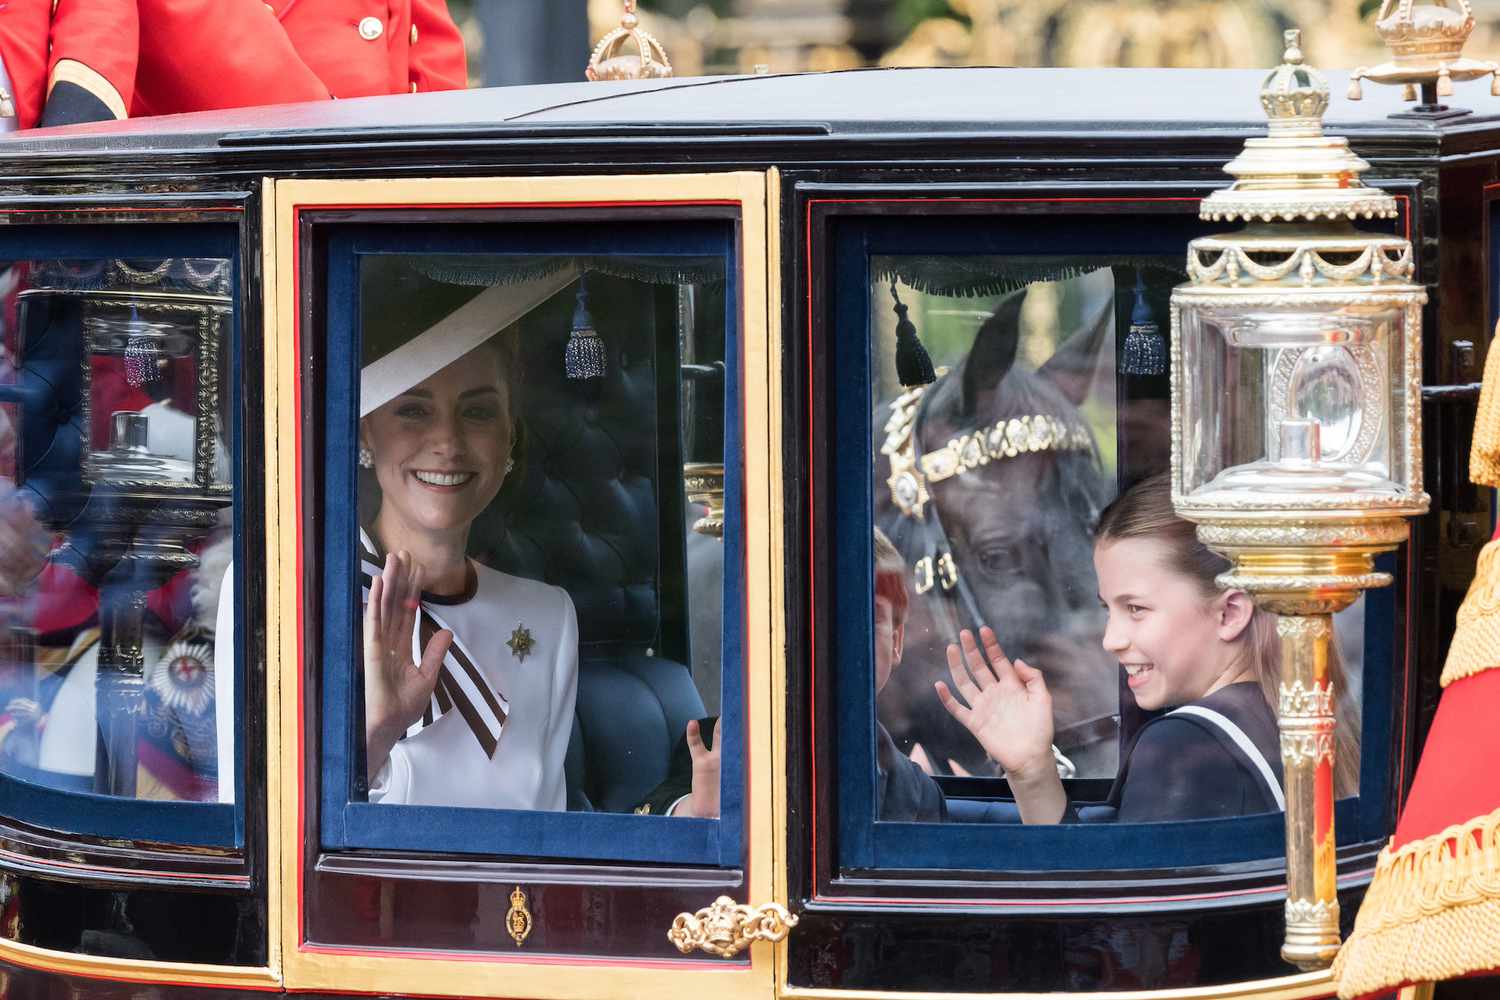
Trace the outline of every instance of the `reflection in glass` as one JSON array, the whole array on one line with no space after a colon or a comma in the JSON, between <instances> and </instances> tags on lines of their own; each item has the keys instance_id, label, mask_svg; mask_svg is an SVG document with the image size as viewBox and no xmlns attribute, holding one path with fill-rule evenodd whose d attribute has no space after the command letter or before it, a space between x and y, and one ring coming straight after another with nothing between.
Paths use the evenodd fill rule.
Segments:
<instances>
[{"instance_id":1,"label":"reflection in glass","mask_svg":"<svg viewBox=\"0 0 1500 1000\"><path fill-rule=\"evenodd\" d=\"M1006 650L1046 670L1056 699L1059 751L1083 777L1112 777L1116 765L1119 698L1110 662L1099 645L1100 619L1091 562L1091 523L1113 490L1112 452L1095 444L1114 440L1117 416L1114 357L1114 284L1108 269L1060 281L1017 282L997 294L995 271L985 274L978 293L935 295L908 286L910 279L930 288L932 262L876 257L873 269L882 276L870 289L878 460L875 472L876 521L909 565L912 596L902 661L879 701L880 718L904 752L919 747L940 773L995 775L994 764L936 700L933 683L947 676L945 648L960 629L992 624ZM937 382L918 391L903 389L896 377L896 321L888 289L893 277L938 374Z\"/></svg>"},{"instance_id":2,"label":"reflection in glass","mask_svg":"<svg viewBox=\"0 0 1500 1000\"><path fill-rule=\"evenodd\" d=\"M227 574L232 544L229 400L223 383L232 315L229 260L174 257L170 259L16 262L2 269L7 290L0 392L4 399L0 465L5 472L0 509L0 599L6 626L0 689L6 723L0 742L0 770L13 777L55 787L132 798L230 801L234 783L220 780L220 755L233 752L233 662L229 635L217 636L220 616L231 613Z\"/></svg>"},{"instance_id":3,"label":"reflection in glass","mask_svg":"<svg viewBox=\"0 0 1500 1000\"><path fill-rule=\"evenodd\" d=\"M896 751L934 776L947 796L949 819L1019 819L1013 807L961 801L968 797L1009 799L1005 785L974 780L1005 777L1005 767L940 702L933 685L979 687L976 668L952 675L946 649L964 629L992 626L1005 655L1039 669L1052 700L1053 761L1079 819L1126 780L1120 769L1141 727L1180 702L1147 696L1150 676L1108 642L1093 536L1099 515L1121 490L1167 469L1171 444L1166 373L1153 364L1171 287L1181 278L1176 260L878 256L871 259L872 281L868 292L876 459L872 473L876 527L888 535L905 567L911 598L895 665L877 697L877 792L905 763L881 758L886 733ZM1260 346L1241 353L1276 367L1284 423L1316 420L1322 433L1317 455L1358 465L1380 460L1387 435L1358 413L1383 368L1359 355L1359 322L1389 322L1389 317L1354 317L1343 328L1348 336L1308 349L1293 329L1294 347L1277 347L1274 321L1244 332ZM1356 734L1365 620L1362 601L1335 618L1351 695L1342 710ZM1236 686L1275 770L1273 669L1261 685ZM926 386L906 380L913 333L932 360L935 380ZM1230 395L1248 381L1226 375L1215 390ZM1342 794L1354 794L1358 756L1342 780ZM1233 809L1204 790L1195 807ZM1269 432L1259 420L1238 435L1259 440ZM876 599L876 666L880 665L881 604Z\"/></svg>"},{"instance_id":4,"label":"reflection in glass","mask_svg":"<svg viewBox=\"0 0 1500 1000\"><path fill-rule=\"evenodd\" d=\"M725 292L722 260L691 258L371 254L360 257L359 539L363 626L361 652L363 780L371 803L537 810L589 809L713 817L719 812L717 744L724 518Z\"/></svg>"}]
</instances>

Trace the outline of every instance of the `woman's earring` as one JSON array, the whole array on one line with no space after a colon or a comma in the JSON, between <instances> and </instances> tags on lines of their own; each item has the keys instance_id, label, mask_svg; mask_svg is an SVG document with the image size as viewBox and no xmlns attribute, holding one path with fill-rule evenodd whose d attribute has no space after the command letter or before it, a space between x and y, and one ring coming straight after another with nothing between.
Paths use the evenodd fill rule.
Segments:
<instances>
[{"instance_id":1,"label":"woman's earring","mask_svg":"<svg viewBox=\"0 0 1500 1000\"><path fill-rule=\"evenodd\" d=\"M360 447L358 453L358 463L361 468L370 469L374 467L374 459L373 452L368 448L364 447Z\"/></svg>"},{"instance_id":2,"label":"woman's earring","mask_svg":"<svg viewBox=\"0 0 1500 1000\"><path fill-rule=\"evenodd\" d=\"M504 475L507 476L515 469L515 462L513 458L508 457L504 469Z\"/></svg>"}]
</instances>

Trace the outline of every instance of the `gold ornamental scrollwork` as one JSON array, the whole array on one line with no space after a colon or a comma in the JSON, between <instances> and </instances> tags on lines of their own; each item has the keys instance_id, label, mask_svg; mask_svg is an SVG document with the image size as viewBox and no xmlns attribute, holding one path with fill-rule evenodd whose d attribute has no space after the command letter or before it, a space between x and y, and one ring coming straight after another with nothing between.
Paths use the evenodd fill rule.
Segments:
<instances>
[{"instance_id":1,"label":"gold ornamental scrollwork","mask_svg":"<svg viewBox=\"0 0 1500 1000\"><path fill-rule=\"evenodd\" d=\"M1314 683L1310 686L1305 686L1300 679L1289 685L1281 683L1278 716L1291 719L1308 719L1334 716L1334 693L1331 685Z\"/></svg>"},{"instance_id":2,"label":"gold ornamental scrollwork","mask_svg":"<svg viewBox=\"0 0 1500 1000\"><path fill-rule=\"evenodd\" d=\"M1218 575L1216 581L1221 588L1246 590L1251 593L1316 591L1358 591L1382 588L1391 584L1393 579L1390 573L1378 572L1344 575L1323 575L1273 576L1245 574L1231 572Z\"/></svg>"},{"instance_id":3,"label":"gold ornamental scrollwork","mask_svg":"<svg viewBox=\"0 0 1500 1000\"><path fill-rule=\"evenodd\" d=\"M1288 899L1285 905L1285 921L1289 927L1320 927L1328 924L1337 925L1339 917L1339 909L1337 901L1300 899Z\"/></svg>"},{"instance_id":4,"label":"gold ornamental scrollwork","mask_svg":"<svg viewBox=\"0 0 1500 1000\"><path fill-rule=\"evenodd\" d=\"M525 892L517 885L510 896L510 907L505 916L505 925L517 948L521 947L532 931L534 923Z\"/></svg>"},{"instance_id":5,"label":"gold ornamental scrollwork","mask_svg":"<svg viewBox=\"0 0 1500 1000\"><path fill-rule=\"evenodd\" d=\"M720 896L713 904L694 913L680 913L667 934L669 941L685 955L699 950L722 958L731 958L747 948L755 941L778 942L785 939L790 929L797 925L799 918L779 904L771 903L755 907L738 903L726 896Z\"/></svg>"},{"instance_id":6,"label":"gold ornamental scrollwork","mask_svg":"<svg viewBox=\"0 0 1500 1000\"><path fill-rule=\"evenodd\" d=\"M1200 541L1211 547L1250 547L1335 545L1350 546L1365 545L1380 546L1397 545L1407 540L1408 530L1404 521L1386 520L1360 524L1306 525L1250 525L1200 524L1197 530Z\"/></svg>"},{"instance_id":7,"label":"gold ornamental scrollwork","mask_svg":"<svg viewBox=\"0 0 1500 1000\"><path fill-rule=\"evenodd\" d=\"M1327 731L1317 732L1281 732L1280 737L1280 748L1284 766L1292 767L1305 763L1317 764L1326 760L1332 762L1334 755L1333 719L1329 718Z\"/></svg>"},{"instance_id":8,"label":"gold ornamental scrollwork","mask_svg":"<svg viewBox=\"0 0 1500 1000\"><path fill-rule=\"evenodd\" d=\"M1277 619L1277 634L1284 637L1297 637L1328 638L1332 633L1331 623L1325 616L1284 616ZM1283 699L1285 696L1285 690L1283 686Z\"/></svg>"}]
</instances>

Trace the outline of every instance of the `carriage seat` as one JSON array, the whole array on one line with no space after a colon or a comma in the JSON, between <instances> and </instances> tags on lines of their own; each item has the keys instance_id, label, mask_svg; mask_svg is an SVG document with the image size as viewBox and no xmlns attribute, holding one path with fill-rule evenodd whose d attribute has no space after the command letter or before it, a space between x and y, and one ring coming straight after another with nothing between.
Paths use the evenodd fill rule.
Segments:
<instances>
[{"instance_id":1,"label":"carriage seat","mask_svg":"<svg viewBox=\"0 0 1500 1000\"><path fill-rule=\"evenodd\" d=\"M570 329L573 296L560 294L521 320L520 343L525 374L518 401L524 430L524 449L497 505L478 520L472 537L484 540L474 556L499 570L563 587L575 603L579 632L579 680L575 723L565 765L570 809L629 810L664 779L671 754L688 721L706 714L688 664L659 654L682 648L680 611L663 603L682 599L682 587L663 588L663 579L683 579L682 556L657 545L664 519L676 528L682 483L671 471L682 468L675 435L662 434L658 425L656 323L639 315L639 299L625 280L592 273L589 287L598 333L610 357L606 374L596 385L582 387L567 380L562 362Z\"/></svg>"},{"instance_id":2,"label":"carriage seat","mask_svg":"<svg viewBox=\"0 0 1500 1000\"><path fill-rule=\"evenodd\" d=\"M684 664L650 655L584 659L580 664L579 688L573 733L566 759L569 810L629 811L666 778L672 754L689 721L705 716L704 704Z\"/></svg>"}]
</instances>

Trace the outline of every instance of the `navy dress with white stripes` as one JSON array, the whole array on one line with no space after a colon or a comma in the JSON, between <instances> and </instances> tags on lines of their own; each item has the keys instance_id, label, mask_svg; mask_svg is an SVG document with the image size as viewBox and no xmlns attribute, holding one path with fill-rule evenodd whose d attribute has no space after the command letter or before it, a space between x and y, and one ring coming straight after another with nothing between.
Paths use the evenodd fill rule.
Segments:
<instances>
[{"instance_id":1,"label":"navy dress with white stripes","mask_svg":"<svg viewBox=\"0 0 1500 1000\"><path fill-rule=\"evenodd\" d=\"M1117 808L1116 822L1166 822L1191 819L1220 818L1282 811L1285 807L1278 801L1283 784L1277 721L1256 683L1242 682L1228 685L1183 708L1155 718L1138 730L1107 800ZM1229 731L1210 716L1216 716L1233 724Z\"/></svg>"}]
</instances>

